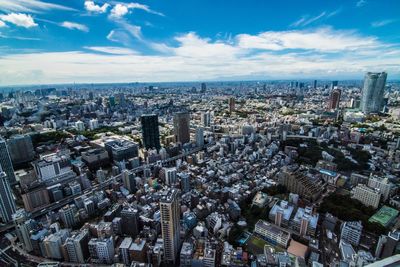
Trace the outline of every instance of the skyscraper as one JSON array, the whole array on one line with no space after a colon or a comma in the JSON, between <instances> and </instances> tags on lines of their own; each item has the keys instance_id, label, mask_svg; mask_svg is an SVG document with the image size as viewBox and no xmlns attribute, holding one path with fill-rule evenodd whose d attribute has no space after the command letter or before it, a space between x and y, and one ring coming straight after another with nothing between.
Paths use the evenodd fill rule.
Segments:
<instances>
[{"instance_id":1,"label":"skyscraper","mask_svg":"<svg viewBox=\"0 0 400 267\"><path fill-rule=\"evenodd\" d=\"M203 112L201 116L201 121L204 127L210 127L211 123L211 116L210 112L206 111L208 112Z\"/></svg>"},{"instance_id":2,"label":"skyscraper","mask_svg":"<svg viewBox=\"0 0 400 267\"><path fill-rule=\"evenodd\" d=\"M331 92L328 104L328 109L335 109L339 108L340 99L341 95L341 90L339 89L333 89Z\"/></svg>"},{"instance_id":3,"label":"skyscraper","mask_svg":"<svg viewBox=\"0 0 400 267\"><path fill-rule=\"evenodd\" d=\"M234 97L230 97L228 100L229 110L229 112L231 112L235 111L235 99Z\"/></svg>"},{"instance_id":4,"label":"skyscraper","mask_svg":"<svg viewBox=\"0 0 400 267\"><path fill-rule=\"evenodd\" d=\"M196 128L196 145L200 147L202 147L204 144L204 128L200 127Z\"/></svg>"},{"instance_id":5,"label":"skyscraper","mask_svg":"<svg viewBox=\"0 0 400 267\"><path fill-rule=\"evenodd\" d=\"M161 146L160 144L159 129L158 120L158 116L155 114L149 114L147 115L142 115L141 118L142 131L143 143L146 149L150 149L155 148L159 150Z\"/></svg>"},{"instance_id":6,"label":"skyscraper","mask_svg":"<svg viewBox=\"0 0 400 267\"><path fill-rule=\"evenodd\" d=\"M174 120L173 118L174 128L174 133L176 142L179 142L183 144L190 142L190 116L188 112L179 112L175 114L174 115Z\"/></svg>"},{"instance_id":7,"label":"skyscraper","mask_svg":"<svg viewBox=\"0 0 400 267\"><path fill-rule=\"evenodd\" d=\"M387 72L377 73L368 72L365 76L364 80L364 84L362 92L361 103L361 111L367 114L371 113L375 113L381 111L383 106L383 99L385 84L386 84Z\"/></svg>"},{"instance_id":8,"label":"skyscraper","mask_svg":"<svg viewBox=\"0 0 400 267\"><path fill-rule=\"evenodd\" d=\"M162 236L164 244L164 253L165 261L169 263L175 264L177 255L178 255L180 230L180 206L178 198L178 191L175 189L170 189L163 192L160 202L161 224Z\"/></svg>"},{"instance_id":9,"label":"skyscraper","mask_svg":"<svg viewBox=\"0 0 400 267\"><path fill-rule=\"evenodd\" d=\"M0 137L0 164L1 168L6 174L8 180L11 185L16 183L16 179L11 159L8 148L6 142L3 138Z\"/></svg>"},{"instance_id":10,"label":"skyscraper","mask_svg":"<svg viewBox=\"0 0 400 267\"><path fill-rule=\"evenodd\" d=\"M204 93L206 92L206 83L202 82L204 83L201 83L201 92Z\"/></svg>"},{"instance_id":11,"label":"skyscraper","mask_svg":"<svg viewBox=\"0 0 400 267\"><path fill-rule=\"evenodd\" d=\"M16 206L15 201L13 197L11 189L6 173L4 172L0 169L0 214L2 221L6 223L11 221L13 219L12 216L16 211Z\"/></svg>"},{"instance_id":12,"label":"skyscraper","mask_svg":"<svg viewBox=\"0 0 400 267\"><path fill-rule=\"evenodd\" d=\"M338 81L332 81L331 86L331 90L336 89L334 88L338 86Z\"/></svg>"},{"instance_id":13,"label":"skyscraper","mask_svg":"<svg viewBox=\"0 0 400 267\"><path fill-rule=\"evenodd\" d=\"M317 87L317 80L314 80L313 84L313 88L316 89Z\"/></svg>"},{"instance_id":14,"label":"skyscraper","mask_svg":"<svg viewBox=\"0 0 400 267\"><path fill-rule=\"evenodd\" d=\"M138 210L130 206L124 206L120 214L121 219L121 223L122 233L129 236L136 237L139 231L139 224L138 226L139 220L139 215Z\"/></svg>"},{"instance_id":15,"label":"skyscraper","mask_svg":"<svg viewBox=\"0 0 400 267\"><path fill-rule=\"evenodd\" d=\"M32 251L32 246L30 238L30 232L29 234L30 228L30 224L26 222L27 220L27 214L25 210L23 209L19 209L13 214L13 218L14 222L16 225L16 233L19 240L23 245L24 250L28 252Z\"/></svg>"},{"instance_id":16,"label":"skyscraper","mask_svg":"<svg viewBox=\"0 0 400 267\"><path fill-rule=\"evenodd\" d=\"M29 135L15 135L10 138L7 142L7 144L12 162L15 165L21 164L33 160L35 154L31 138Z\"/></svg>"}]
</instances>

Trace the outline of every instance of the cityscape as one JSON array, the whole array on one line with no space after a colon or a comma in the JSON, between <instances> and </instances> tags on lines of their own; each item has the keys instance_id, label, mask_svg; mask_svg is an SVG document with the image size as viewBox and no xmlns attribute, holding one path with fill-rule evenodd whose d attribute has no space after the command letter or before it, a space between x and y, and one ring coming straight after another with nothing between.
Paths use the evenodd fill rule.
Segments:
<instances>
[{"instance_id":1,"label":"cityscape","mask_svg":"<svg viewBox=\"0 0 400 267\"><path fill-rule=\"evenodd\" d=\"M295 1L287 1L294 5L286 15L278 14L287 28L281 30L260 25L260 15L268 11L272 21L278 10L284 10L284 3L226 3L205 1L201 3L176 3L180 8L167 8L161 0L137 3L124 1L84 1L0 0L0 196L0 266L71 266L158 267L171 266L194 267L364 267L400 266L400 42L387 27L399 27L399 5L394 1L341 1L325 4L315 1L314 7ZM332 21L341 16L356 25L363 17L368 27L356 30ZM201 16L209 22L187 19L192 15L191 5L197 10L217 9ZM376 5L387 8L375 13L397 16L386 20L364 15L376 12ZM240 30L222 34L221 18ZM235 11L252 21L242 27L236 23ZM167 32L181 34L168 41ZM188 12L181 21L175 13ZM220 15L220 8L233 13ZM207 33L216 32L216 37L206 37ZM43 40L55 31L51 40ZM198 25L197 31L187 29Z\"/></svg>"}]
</instances>

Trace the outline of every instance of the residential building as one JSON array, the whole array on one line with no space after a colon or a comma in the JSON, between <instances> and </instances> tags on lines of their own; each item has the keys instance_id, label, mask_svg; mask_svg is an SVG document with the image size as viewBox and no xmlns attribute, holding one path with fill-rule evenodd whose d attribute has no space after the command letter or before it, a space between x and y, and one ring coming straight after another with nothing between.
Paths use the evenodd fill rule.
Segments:
<instances>
[{"instance_id":1,"label":"residential building","mask_svg":"<svg viewBox=\"0 0 400 267\"><path fill-rule=\"evenodd\" d=\"M160 204L161 227L164 250L164 257L165 261L174 264L176 263L176 258L178 254L179 245L180 241L180 205L178 197L178 191L175 189L169 189L162 192Z\"/></svg>"},{"instance_id":2,"label":"residential building","mask_svg":"<svg viewBox=\"0 0 400 267\"><path fill-rule=\"evenodd\" d=\"M363 229L361 221L351 221L349 222L343 222L341 226L341 231L340 238L348 243L349 243L355 246L358 246L362 233L362 229Z\"/></svg>"}]
</instances>

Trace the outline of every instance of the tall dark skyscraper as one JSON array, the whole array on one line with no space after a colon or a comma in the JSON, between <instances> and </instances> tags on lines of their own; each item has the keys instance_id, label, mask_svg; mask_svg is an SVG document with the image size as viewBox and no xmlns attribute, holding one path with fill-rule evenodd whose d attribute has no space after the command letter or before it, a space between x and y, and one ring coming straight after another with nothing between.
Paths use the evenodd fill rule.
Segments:
<instances>
[{"instance_id":1,"label":"tall dark skyscraper","mask_svg":"<svg viewBox=\"0 0 400 267\"><path fill-rule=\"evenodd\" d=\"M143 144L146 149L151 149L155 148L159 150L161 146L160 144L159 127L158 120L158 116L155 114L149 114L147 115L142 115L141 118L142 132Z\"/></svg>"},{"instance_id":2,"label":"tall dark skyscraper","mask_svg":"<svg viewBox=\"0 0 400 267\"><path fill-rule=\"evenodd\" d=\"M206 92L206 83L201 83L201 92L204 93Z\"/></svg>"},{"instance_id":3,"label":"tall dark skyscraper","mask_svg":"<svg viewBox=\"0 0 400 267\"><path fill-rule=\"evenodd\" d=\"M330 96L328 104L328 109L335 109L339 108L340 99L341 95L341 90L339 89L334 89L333 91L332 89Z\"/></svg>"},{"instance_id":4,"label":"tall dark skyscraper","mask_svg":"<svg viewBox=\"0 0 400 267\"><path fill-rule=\"evenodd\" d=\"M16 183L16 179L11 159L7 145L6 141L2 138L0 136L0 165L2 169L6 174L9 182L10 184L11 185Z\"/></svg>"},{"instance_id":5,"label":"tall dark skyscraper","mask_svg":"<svg viewBox=\"0 0 400 267\"><path fill-rule=\"evenodd\" d=\"M13 197L10 185L5 172L0 169L0 214L2 221L6 223L12 221L12 216L16 211L16 206L15 201Z\"/></svg>"},{"instance_id":6,"label":"tall dark skyscraper","mask_svg":"<svg viewBox=\"0 0 400 267\"><path fill-rule=\"evenodd\" d=\"M231 97L228 99L229 111L231 114L234 110L235 112L235 99L234 97Z\"/></svg>"},{"instance_id":7,"label":"tall dark skyscraper","mask_svg":"<svg viewBox=\"0 0 400 267\"><path fill-rule=\"evenodd\" d=\"M175 114L174 115L174 120L173 118L174 126L174 133L176 141L181 143L184 144L190 142L190 116L188 112L179 112Z\"/></svg>"},{"instance_id":8,"label":"tall dark skyscraper","mask_svg":"<svg viewBox=\"0 0 400 267\"><path fill-rule=\"evenodd\" d=\"M317 80L314 80L313 84L313 88L316 89L317 87Z\"/></svg>"},{"instance_id":9,"label":"tall dark skyscraper","mask_svg":"<svg viewBox=\"0 0 400 267\"><path fill-rule=\"evenodd\" d=\"M381 111L383 107L383 99L385 86L387 77L387 72L377 73L368 72L365 76L364 80L364 84L362 92L361 103L361 111L367 114L372 113L376 113Z\"/></svg>"},{"instance_id":10,"label":"tall dark skyscraper","mask_svg":"<svg viewBox=\"0 0 400 267\"><path fill-rule=\"evenodd\" d=\"M15 135L10 138L7 142L8 149L13 163L16 167L16 165L31 161L34 158L35 154L31 138L29 135Z\"/></svg>"}]
</instances>

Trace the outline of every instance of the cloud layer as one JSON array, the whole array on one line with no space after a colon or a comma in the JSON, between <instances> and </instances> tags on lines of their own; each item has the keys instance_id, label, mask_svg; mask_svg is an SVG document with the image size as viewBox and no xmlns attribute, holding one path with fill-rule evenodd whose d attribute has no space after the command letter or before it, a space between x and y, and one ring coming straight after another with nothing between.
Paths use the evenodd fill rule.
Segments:
<instances>
[{"instance_id":1,"label":"cloud layer","mask_svg":"<svg viewBox=\"0 0 400 267\"><path fill-rule=\"evenodd\" d=\"M398 46L382 42L375 37L360 35L353 31L341 31L326 27L312 30L274 31L263 32L255 35L240 34L227 41L200 37L194 31L174 37L178 45L172 46L161 43L157 44L149 43L147 49L164 50L166 53L143 53L124 47L112 47L106 46L84 47L81 51L32 53L7 55L0 58L0 67L4 70L0 74L0 84L64 83L81 82L183 81L233 79L240 77L244 79L307 78L324 77L361 78L365 71L388 71L390 76L399 75L400 50ZM111 32L108 38L116 37L116 32Z\"/></svg>"}]
</instances>

